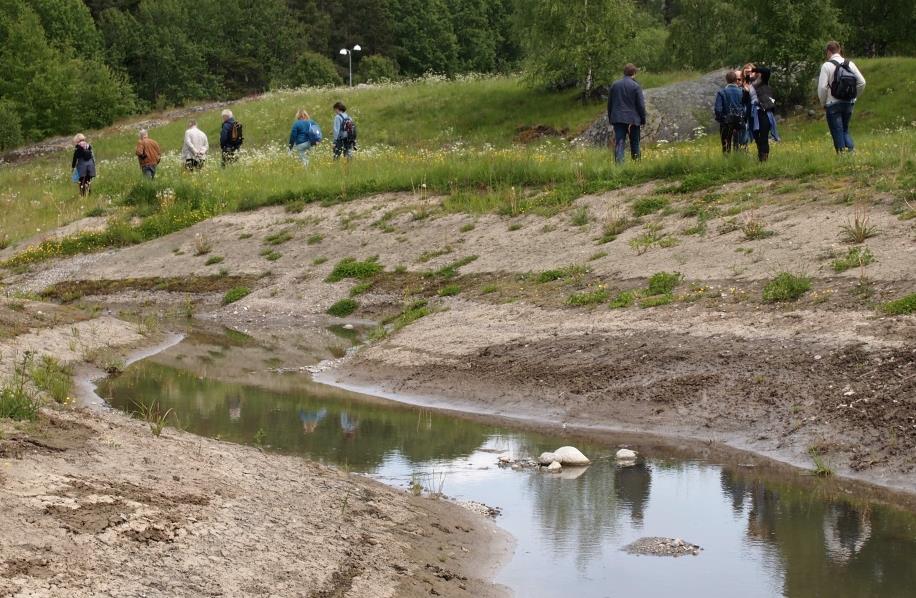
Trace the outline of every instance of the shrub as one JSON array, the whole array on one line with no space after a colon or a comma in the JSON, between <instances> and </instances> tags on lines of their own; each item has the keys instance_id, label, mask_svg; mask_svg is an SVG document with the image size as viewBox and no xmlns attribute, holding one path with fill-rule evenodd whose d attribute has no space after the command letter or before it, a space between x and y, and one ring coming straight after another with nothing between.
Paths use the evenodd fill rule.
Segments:
<instances>
[{"instance_id":1,"label":"shrub","mask_svg":"<svg viewBox=\"0 0 916 598\"><path fill-rule=\"evenodd\" d=\"M799 298L811 288L811 282L809 278L805 276L799 276L786 272L782 272L776 276L773 280L766 284L763 289L763 300L766 302L775 302L794 301Z\"/></svg>"},{"instance_id":2,"label":"shrub","mask_svg":"<svg viewBox=\"0 0 916 598\"><path fill-rule=\"evenodd\" d=\"M337 317L345 317L353 313L358 307L358 302L350 298L346 298L338 301L332 305L327 309L327 314Z\"/></svg>"},{"instance_id":3,"label":"shrub","mask_svg":"<svg viewBox=\"0 0 916 598\"><path fill-rule=\"evenodd\" d=\"M624 291L617 294L610 304L611 309L625 308L634 304L637 295L632 291Z\"/></svg>"},{"instance_id":4,"label":"shrub","mask_svg":"<svg viewBox=\"0 0 916 598\"><path fill-rule=\"evenodd\" d=\"M854 247L849 249L846 256L837 259L832 262L832 266L835 272L840 273L852 268L866 266L874 261L873 255L868 247Z\"/></svg>"},{"instance_id":5,"label":"shrub","mask_svg":"<svg viewBox=\"0 0 916 598\"><path fill-rule=\"evenodd\" d=\"M634 216L639 217L654 213L668 206L668 199L660 196L650 196L638 199L634 202L632 208Z\"/></svg>"},{"instance_id":6,"label":"shrub","mask_svg":"<svg viewBox=\"0 0 916 598\"><path fill-rule=\"evenodd\" d=\"M916 313L916 293L914 293L899 299L885 303L882 307L882 310L889 315L903 315Z\"/></svg>"},{"instance_id":7,"label":"shrub","mask_svg":"<svg viewBox=\"0 0 916 598\"><path fill-rule=\"evenodd\" d=\"M233 303L245 297L251 293L250 289L243 286L239 286L231 289L225 293L222 303L226 305Z\"/></svg>"},{"instance_id":8,"label":"shrub","mask_svg":"<svg viewBox=\"0 0 916 598\"><path fill-rule=\"evenodd\" d=\"M398 74L397 69L397 65L390 59L381 55L372 55L364 58L360 61L358 72L361 78L364 82L371 83L390 81L396 79Z\"/></svg>"},{"instance_id":9,"label":"shrub","mask_svg":"<svg viewBox=\"0 0 916 598\"><path fill-rule=\"evenodd\" d=\"M343 81L332 60L320 54L313 52L303 52L289 70L273 86L278 87L325 86L341 85Z\"/></svg>"},{"instance_id":10,"label":"shrub","mask_svg":"<svg viewBox=\"0 0 916 598\"><path fill-rule=\"evenodd\" d=\"M325 281L331 283L338 282L348 278L365 280L372 277L381 272L383 269L382 265L372 259L364 261L358 261L354 258L349 257L340 261L334 268Z\"/></svg>"},{"instance_id":11,"label":"shrub","mask_svg":"<svg viewBox=\"0 0 916 598\"><path fill-rule=\"evenodd\" d=\"M19 421L27 420L32 421L36 419L38 414L38 404L28 393L22 385L11 385L0 387L0 419L7 418Z\"/></svg>"},{"instance_id":12,"label":"shrub","mask_svg":"<svg viewBox=\"0 0 916 598\"><path fill-rule=\"evenodd\" d=\"M647 295L651 296L669 294L678 286L682 279L682 275L677 272L672 273L664 272L657 272L649 278L647 286Z\"/></svg>"},{"instance_id":13,"label":"shrub","mask_svg":"<svg viewBox=\"0 0 916 598\"><path fill-rule=\"evenodd\" d=\"M18 112L12 102L5 101L0 101L0 151L5 151L20 145L23 141L22 129Z\"/></svg>"}]
</instances>

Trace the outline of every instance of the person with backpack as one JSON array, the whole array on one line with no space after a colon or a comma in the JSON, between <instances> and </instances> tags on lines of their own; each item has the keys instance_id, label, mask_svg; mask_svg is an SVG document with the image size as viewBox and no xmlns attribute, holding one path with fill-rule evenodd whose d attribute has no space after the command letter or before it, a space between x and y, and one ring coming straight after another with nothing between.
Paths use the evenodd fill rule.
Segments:
<instances>
[{"instance_id":1,"label":"person with backpack","mask_svg":"<svg viewBox=\"0 0 916 598\"><path fill-rule=\"evenodd\" d=\"M319 126L310 117L306 110L301 109L297 111L296 118L291 130L288 145L290 151L295 150L299 155L299 159L306 168L309 163L309 153L312 147L322 141L322 134Z\"/></svg>"},{"instance_id":2,"label":"person with backpack","mask_svg":"<svg viewBox=\"0 0 916 598\"><path fill-rule=\"evenodd\" d=\"M609 89L608 110L608 119L614 130L615 148L615 162L623 164L627 137L629 136L631 156L634 161L640 159L640 138L641 126L646 124L646 116L644 96L641 87L635 80L638 69L634 64L627 64L624 68L624 77L614 82Z\"/></svg>"},{"instance_id":3,"label":"person with backpack","mask_svg":"<svg viewBox=\"0 0 916 598\"><path fill-rule=\"evenodd\" d=\"M818 81L818 94L821 105L825 108L827 123L837 154L854 151L854 145L849 129L855 102L867 83L856 65L842 56L840 43L830 40L825 49L827 61L822 65Z\"/></svg>"},{"instance_id":4,"label":"person with backpack","mask_svg":"<svg viewBox=\"0 0 916 598\"><path fill-rule=\"evenodd\" d=\"M347 113L345 105L340 102L336 102L333 107L335 114L333 125L333 149L334 159L338 160L342 154L349 160L352 158L352 154L356 149L357 132L355 123Z\"/></svg>"},{"instance_id":5,"label":"person with backpack","mask_svg":"<svg viewBox=\"0 0 916 598\"><path fill-rule=\"evenodd\" d=\"M142 174L151 180L155 178L157 167L161 159L161 149L157 142L150 138L146 129L141 129L139 133L139 140L135 149L135 154L138 159Z\"/></svg>"},{"instance_id":6,"label":"person with backpack","mask_svg":"<svg viewBox=\"0 0 916 598\"><path fill-rule=\"evenodd\" d=\"M714 108L715 120L720 124L720 135L723 155L738 149L740 145L740 132L744 122L745 107L743 101L743 90L737 85L738 73L731 69L725 75L726 86L717 92Z\"/></svg>"},{"instance_id":7,"label":"person with backpack","mask_svg":"<svg viewBox=\"0 0 916 598\"><path fill-rule=\"evenodd\" d=\"M221 112L223 122L220 134L220 144L222 156L222 168L227 165L236 161L238 157L238 152L243 142L243 133L242 124L235 119L231 110L226 109Z\"/></svg>"},{"instance_id":8,"label":"person with backpack","mask_svg":"<svg viewBox=\"0 0 916 598\"><path fill-rule=\"evenodd\" d=\"M85 197L91 193L91 181L96 175L96 166L93 151L91 146L86 139L85 135L79 133L73 139L75 146L70 167L73 169L73 181L78 183L80 196Z\"/></svg>"}]
</instances>

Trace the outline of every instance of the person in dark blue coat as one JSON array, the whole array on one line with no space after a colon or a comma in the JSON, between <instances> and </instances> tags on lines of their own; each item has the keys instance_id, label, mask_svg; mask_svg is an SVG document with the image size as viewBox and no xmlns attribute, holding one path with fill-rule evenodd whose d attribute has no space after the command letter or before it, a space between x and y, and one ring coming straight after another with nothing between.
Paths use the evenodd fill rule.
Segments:
<instances>
[{"instance_id":1,"label":"person in dark blue coat","mask_svg":"<svg viewBox=\"0 0 916 598\"><path fill-rule=\"evenodd\" d=\"M223 122L220 133L220 145L222 157L222 166L225 167L226 165L236 161L243 141L241 124L237 122L231 110L225 109L221 114Z\"/></svg>"},{"instance_id":2,"label":"person in dark blue coat","mask_svg":"<svg viewBox=\"0 0 916 598\"><path fill-rule=\"evenodd\" d=\"M743 96L744 92L737 84L738 77L736 71L728 71L725 76L726 86L717 92L714 109L715 118L720 126L720 135L723 153L730 153L733 149L737 150L741 144L740 132L744 124L745 106Z\"/></svg>"},{"instance_id":3,"label":"person in dark blue coat","mask_svg":"<svg viewBox=\"0 0 916 598\"><path fill-rule=\"evenodd\" d=\"M613 126L615 143L615 162L623 163L627 136L630 140L631 159L638 160L640 156L640 127L646 123L645 103L642 89L635 79L637 68L632 64L627 64L624 68L624 77L612 84L609 91L608 110L609 123Z\"/></svg>"}]
</instances>

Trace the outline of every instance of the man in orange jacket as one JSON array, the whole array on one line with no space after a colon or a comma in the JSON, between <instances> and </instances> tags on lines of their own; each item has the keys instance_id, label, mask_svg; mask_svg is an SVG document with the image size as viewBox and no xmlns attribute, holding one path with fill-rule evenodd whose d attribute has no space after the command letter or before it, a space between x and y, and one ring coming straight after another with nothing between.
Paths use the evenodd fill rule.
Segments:
<instances>
[{"instance_id":1,"label":"man in orange jacket","mask_svg":"<svg viewBox=\"0 0 916 598\"><path fill-rule=\"evenodd\" d=\"M150 138L146 129L142 129L139 133L139 140L136 147L135 152L138 158L142 174L152 180L155 176L157 167L161 159L161 152L160 147L157 142Z\"/></svg>"}]
</instances>

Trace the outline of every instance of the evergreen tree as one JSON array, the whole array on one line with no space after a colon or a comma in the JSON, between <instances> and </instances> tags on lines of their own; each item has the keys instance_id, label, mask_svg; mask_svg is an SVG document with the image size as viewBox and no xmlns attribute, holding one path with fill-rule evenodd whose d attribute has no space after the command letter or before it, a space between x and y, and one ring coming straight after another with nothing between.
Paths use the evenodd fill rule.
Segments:
<instances>
[{"instance_id":1,"label":"evergreen tree","mask_svg":"<svg viewBox=\"0 0 916 598\"><path fill-rule=\"evenodd\" d=\"M458 41L452 26L451 17L447 7L443 0L390 0L392 14L397 15L393 25L393 32L398 45L394 48L394 57L402 72L409 75L421 75L428 71L445 74L450 74L456 71L458 62Z\"/></svg>"},{"instance_id":2,"label":"evergreen tree","mask_svg":"<svg viewBox=\"0 0 916 598\"><path fill-rule=\"evenodd\" d=\"M848 34L848 39L839 41L843 42L844 48L852 54L865 56L900 55L916 55L916 3L911 0L883 0L875 2L862 2L858 0L833 0L840 12L842 22ZM841 32L835 32L832 37L837 38L845 37Z\"/></svg>"}]
</instances>

